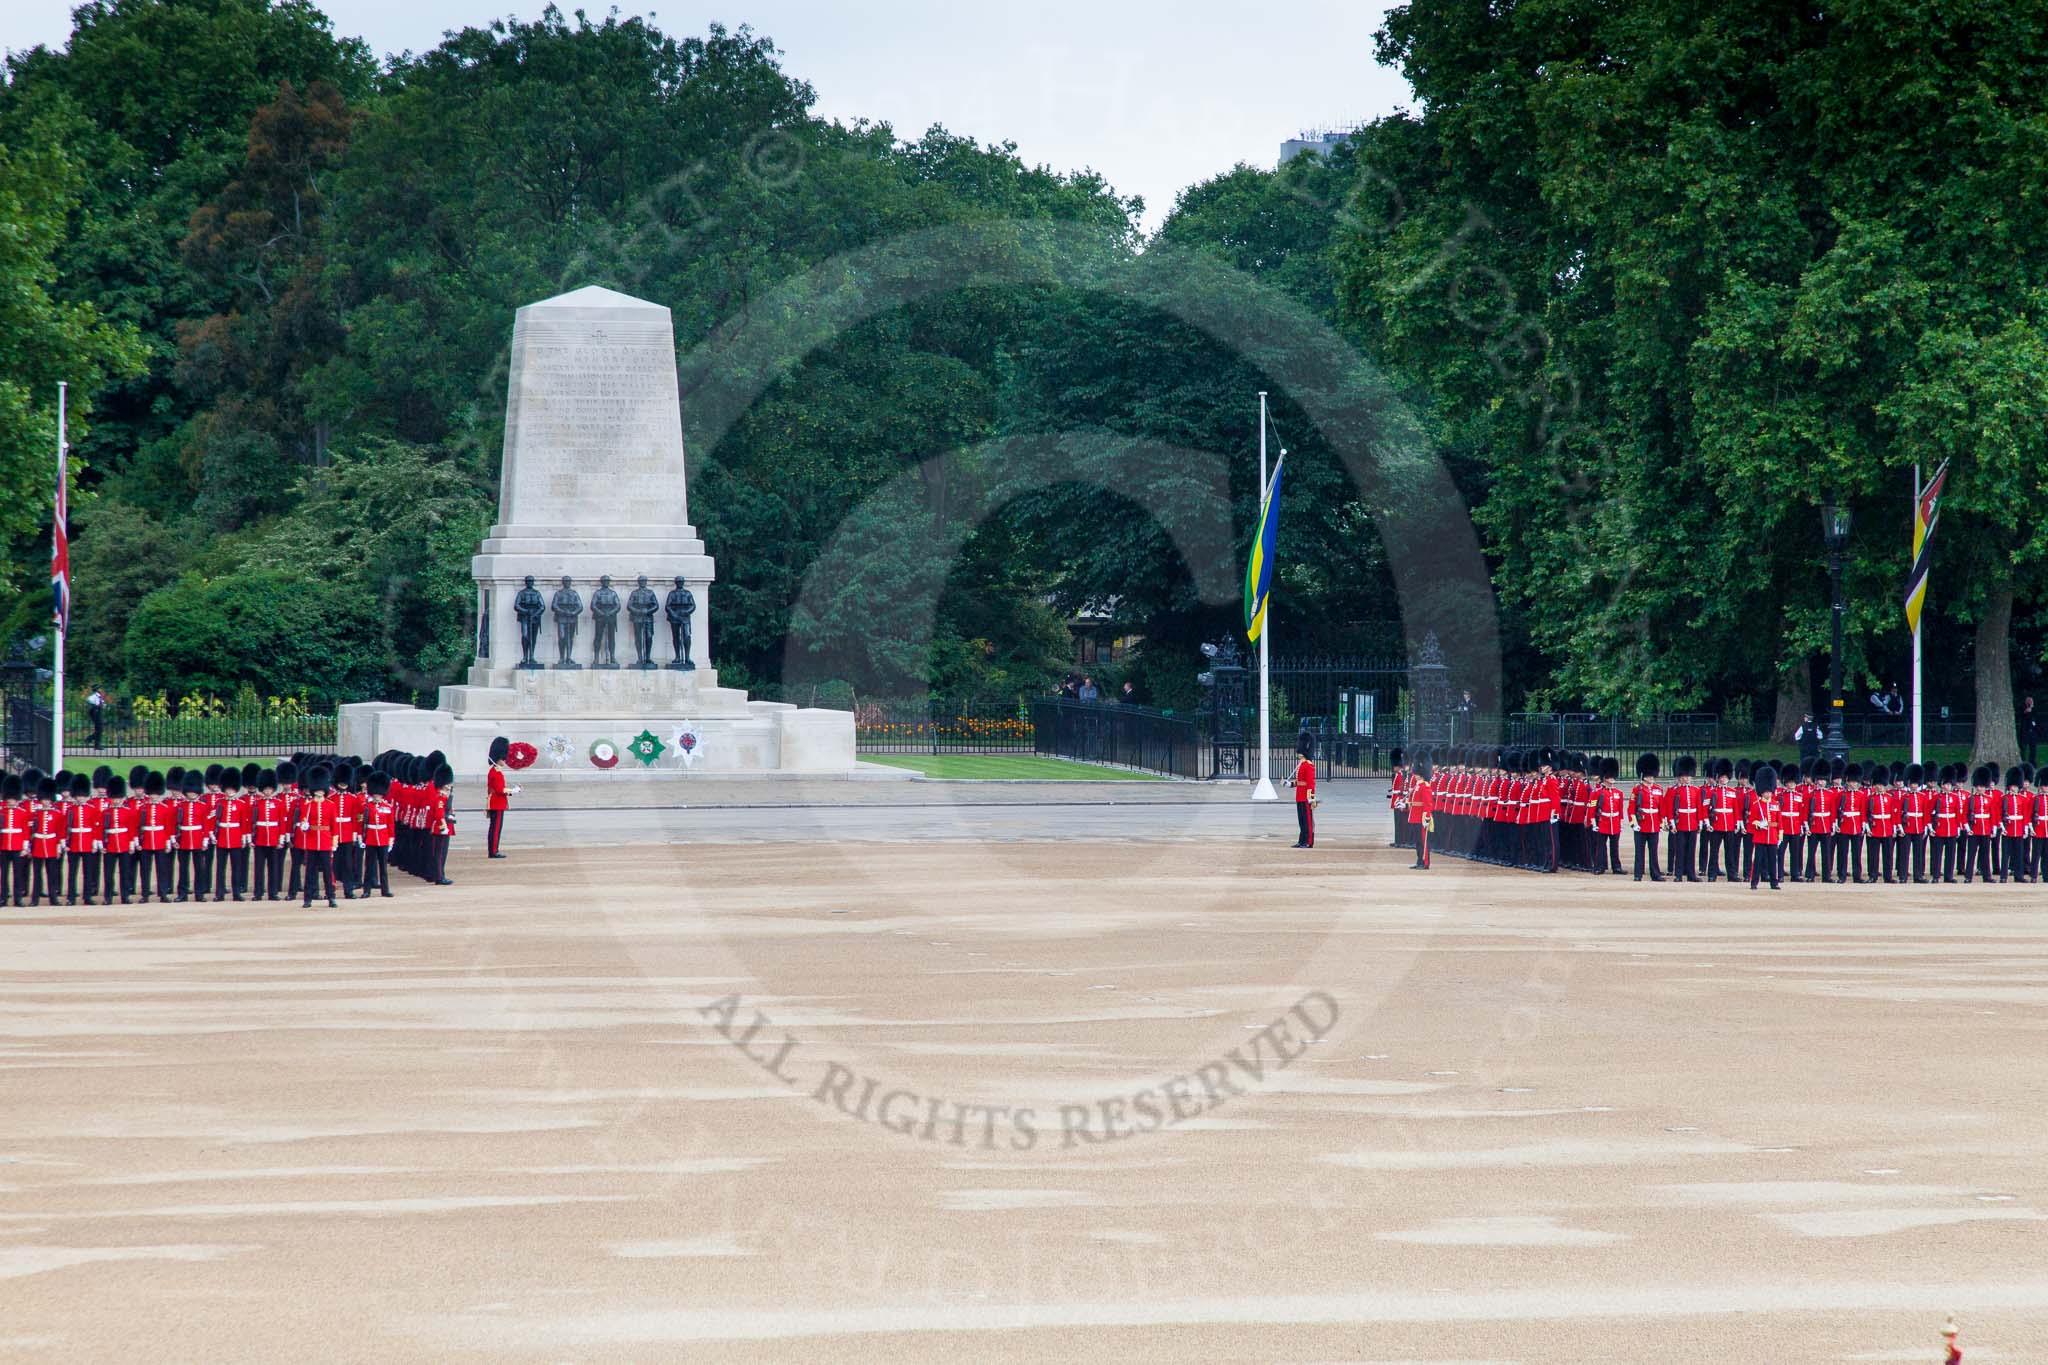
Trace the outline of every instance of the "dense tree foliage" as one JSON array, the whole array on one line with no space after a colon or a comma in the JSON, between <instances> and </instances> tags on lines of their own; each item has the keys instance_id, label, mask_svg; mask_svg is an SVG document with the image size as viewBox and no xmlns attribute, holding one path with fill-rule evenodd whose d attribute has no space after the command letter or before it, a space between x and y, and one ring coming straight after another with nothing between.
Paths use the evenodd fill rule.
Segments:
<instances>
[{"instance_id":1,"label":"dense tree foliage","mask_svg":"<svg viewBox=\"0 0 2048 1365\"><path fill-rule=\"evenodd\" d=\"M1237 591L1258 493L1256 392L1267 389L1289 470L1275 612L1289 647L1393 651L1433 629L1464 656L1505 660L1483 701L1626 709L1808 704L1829 606L1815 507L1833 494L1859 513L1850 573L1852 676L1873 681L1896 666L1908 468L1954 460L1929 629L1931 676L1975 686L1986 754L2010 745L2008 653L2038 665L2044 568L2044 170L2048 16L2013 0L1968 9L1862 0L1826 12L1641 0L1591 11L1552 0L1417 0L1390 13L1379 56L1407 73L1421 105L1272 171L1239 166L1183 192L1153 239L1100 176L1027 166L1010 145L815 118L810 88L746 28L675 38L642 19L559 14L468 29L379 66L304 0L90 0L66 49L10 57L0 110L0 525L9 589L38 584L52 383L76 381L78 667L142 687L272 682L281 666L345 693L417 696L458 675L472 647L467 561L495 503L511 314L524 303L595 283L665 303L676 319L694 516L718 563L712 655L741 684L846 680L862 691L1031 691L1063 667L1073 613L1145 642L1132 667L1160 700L1190 701L1197 644L1238 630ZM40 619L36 594L19 590L1 624L19 638Z\"/></svg>"}]
</instances>

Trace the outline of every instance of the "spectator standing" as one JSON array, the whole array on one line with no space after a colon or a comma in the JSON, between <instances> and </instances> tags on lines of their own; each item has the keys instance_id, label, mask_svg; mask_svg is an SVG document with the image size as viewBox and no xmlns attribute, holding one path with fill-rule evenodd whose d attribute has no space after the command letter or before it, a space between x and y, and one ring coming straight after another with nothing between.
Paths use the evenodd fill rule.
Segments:
<instances>
[{"instance_id":1,"label":"spectator standing","mask_svg":"<svg viewBox=\"0 0 2048 1365\"><path fill-rule=\"evenodd\" d=\"M1465 689L1454 709L1455 738L1468 742L1472 738L1477 710L1476 702L1470 690Z\"/></svg>"},{"instance_id":2,"label":"spectator standing","mask_svg":"<svg viewBox=\"0 0 2048 1365\"><path fill-rule=\"evenodd\" d=\"M1084 676L1081 681L1080 687L1077 695L1080 701L1096 701L1100 699L1099 690L1093 682L1092 677Z\"/></svg>"},{"instance_id":3,"label":"spectator standing","mask_svg":"<svg viewBox=\"0 0 2048 1365\"><path fill-rule=\"evenodd\" d=\"M1811 712L1803 714L1801 723L1795 730L1792 737L1802 763L1810 763L1819 760L1822 740L1822 733Z\"/></svg>"},{"instance_id":4,"label":"spectator standing","mask_svg":"<svg viewBox=\"0 0 2048 1365\"><path fill-rule=\"evenodd\" d=\"M95 749L102 747L102 734L104 713L107 703L107 698L101 686L95 683L85 699L91 726L89 746Z\"/></svg>"},{"instance_id":5,"label":"spectator standing","mask_svg":"<svg viewBox=\"0 0 2048 1365\"><path fill-rule=\"evenodd\" d=\"M1117 699L1127 705L1139 705L1139 695L1134 682L1127 679L1122 685Z\"/></svg>"},{"instance_id":6,"label":"spectator standing","mask_svg":"<svg viewBox=\"0 0 2048 1365\"><path fill-rule=\"evenodd\" d=\"M2037 755L2040 727L2039 717L2035 710L2035 699L2030 696L2023 700L2018 726L2018 736L2027 764L2038 767Z\"/></svg>"}]
</instances>

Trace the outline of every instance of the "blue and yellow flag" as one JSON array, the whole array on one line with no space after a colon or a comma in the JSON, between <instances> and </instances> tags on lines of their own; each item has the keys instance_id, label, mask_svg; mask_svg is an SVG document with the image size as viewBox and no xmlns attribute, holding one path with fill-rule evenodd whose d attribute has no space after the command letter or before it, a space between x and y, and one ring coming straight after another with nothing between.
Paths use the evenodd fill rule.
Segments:
<instances>
[{"instance_id":1,"label":"blue and yellow flag","mask_svg":"<svg viewBox=\"0 0 2048 1365\"><path fill-rule=\"evenodd\" d=\"M1276 558L1281 476L1285 455L1284 450L1273 468L1263 499L1259 525L1251 547L1246 577L1244 606L1247 634L1250 641L1256 644L1264 632L1274 563Z\"/></svg>"}]
</instances>

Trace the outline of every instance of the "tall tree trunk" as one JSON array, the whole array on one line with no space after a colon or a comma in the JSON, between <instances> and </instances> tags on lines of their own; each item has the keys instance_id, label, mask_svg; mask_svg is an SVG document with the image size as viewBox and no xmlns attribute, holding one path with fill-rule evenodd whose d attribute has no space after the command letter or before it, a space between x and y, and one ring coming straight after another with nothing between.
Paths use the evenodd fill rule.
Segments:
<instances>
[{"instance_id":1,"label":"tall tree trunk","mask_svg":"<svg viewBox=\"0 0 2048 1365\"><path fill-rule=\"evenodd\" d=\"M2013 589L2008 581L1990 591L1976 629L1974 655L1976 711L1972 764L1993 763L2002 768L2019 763L2011 672L2009 636L2014 597Z\"/></svg>"},{"instance_id":2,"label":"tall tree trunk","mask_svg":"<svg viewBox=\"0 0 2048 1365\"><path fill-rule=\"evenodd\" d=\"M1770 737L1774 744L1791 744L1794 732L1812 708L1810 659L1802 656L1786 663L1777 676L1775 710Z\"/></svg>"}]
</instances>

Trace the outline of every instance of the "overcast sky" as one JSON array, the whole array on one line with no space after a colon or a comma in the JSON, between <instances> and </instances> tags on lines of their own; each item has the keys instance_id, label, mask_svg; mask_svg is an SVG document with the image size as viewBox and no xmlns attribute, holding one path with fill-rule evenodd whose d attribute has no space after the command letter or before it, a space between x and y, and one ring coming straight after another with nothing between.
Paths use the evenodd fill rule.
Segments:
<instances>
[{"instance_id":1,"label":"overcast sky","mask_svg":"<svg viewBox=\"0 0 2048 1365\"><path fill-rule=\"evenodd\" d=\"M1386 6L1325 0L1269 9L1244 3L1041 0L1031 5L1000 5L961 0L890 0L860 5L809 0L718 0L711 4L672 3L621 12L652 14L657 25L676 36L701 33L709 22L751 26L783 50L785 70L813 84L824 117L886 120L901 136L914 137L934 122L986 142L1012 140L1025 160L1062 169L1095 168L1121 192L1145 197L1147 227L1156 227L1178 190L1239 163L1271 167L1280 143L1303 128L1371 118L1410 101L1405 80L1373 64L1372 39ZM379 54L432 48L446 31L510 13L533 18L543 4L478 0L327 0L322 6L341 34L363 37ZM13 50L67 41L71 0L9 0L0 16L0 47Z\"/></svg>"}]
</instances>

